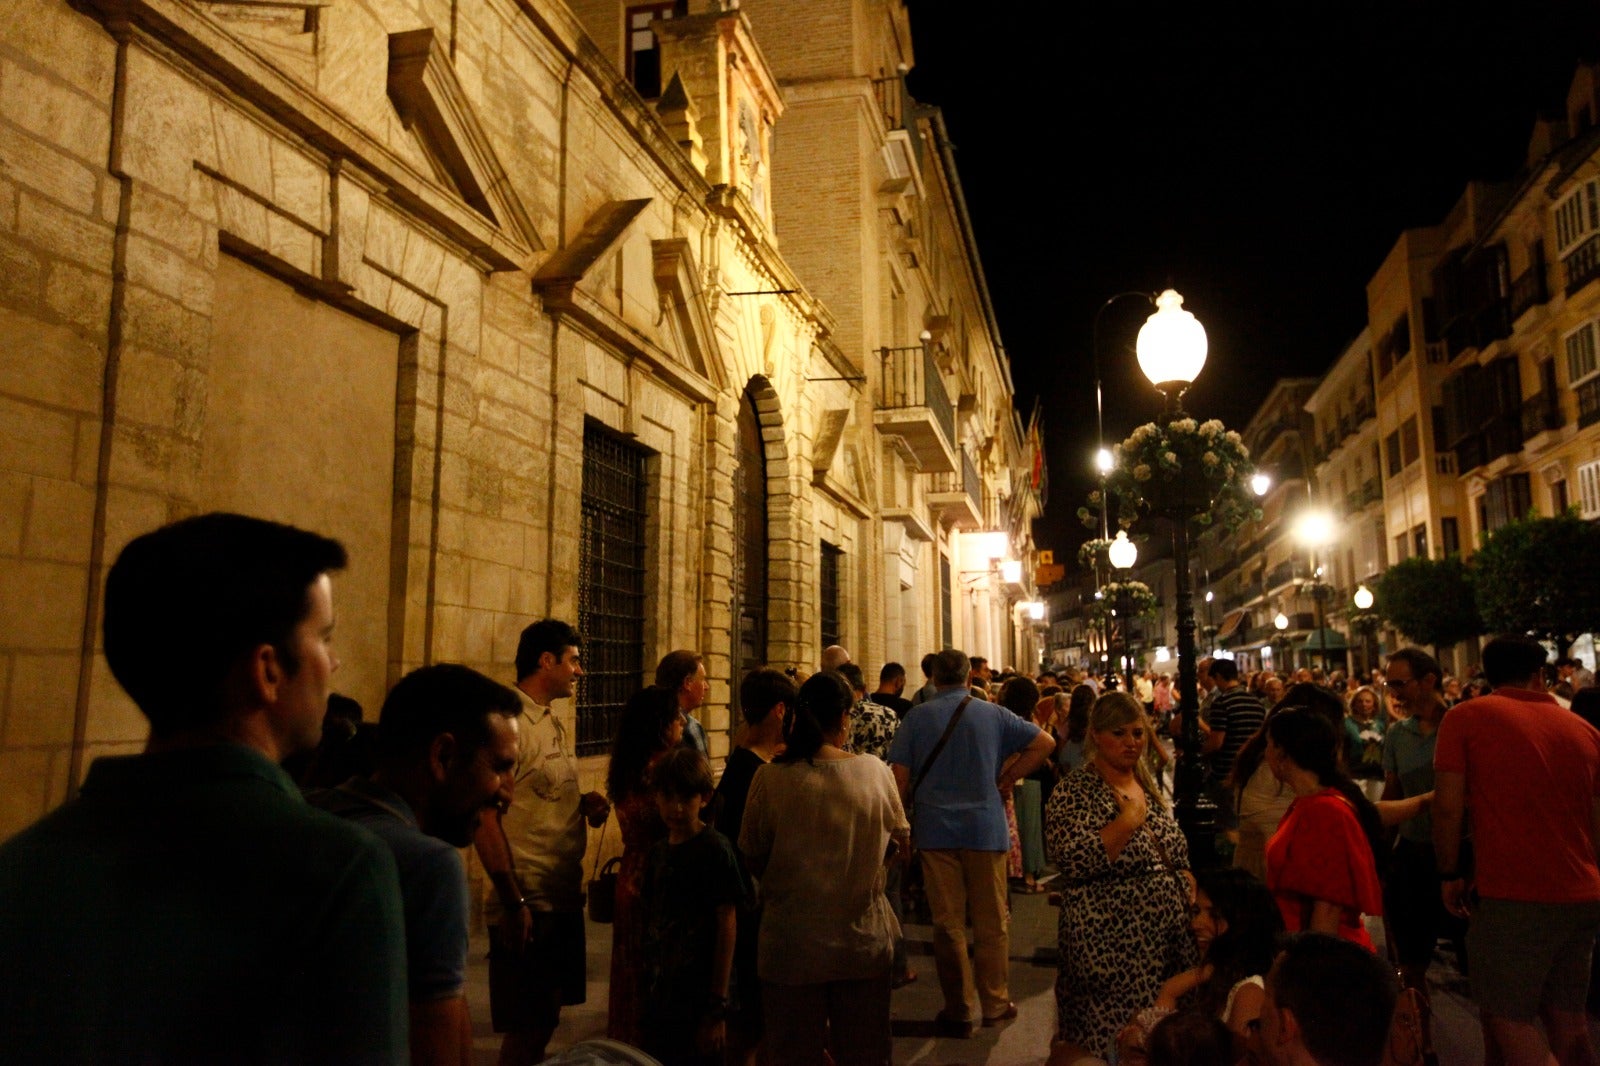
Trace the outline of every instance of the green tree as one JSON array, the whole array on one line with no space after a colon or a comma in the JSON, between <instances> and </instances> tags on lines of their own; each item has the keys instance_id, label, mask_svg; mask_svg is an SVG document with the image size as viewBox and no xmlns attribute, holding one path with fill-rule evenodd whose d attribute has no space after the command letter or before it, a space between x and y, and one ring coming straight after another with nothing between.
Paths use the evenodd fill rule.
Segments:
<instances>
[{"instance_id":1,"label":"green tree","mask_svg":"<svg viewBox=\"0 0 1600 1066\"><path fill-rule=\"evenodd\" d=\"M1418 644L1434 647L1436 653L1463 640L1484 632L1467 567L1457 555L1437 560L1419 556L1401 562L1384 571L1375 590L1376 610L1391 624Z\"/></svg>"},{"instance_id":2,"label":"green tree","mask_svg":"<svg viewBox=\"0 0 1600 1066\"><path fill-rule=\"evenodd\" d=\"M1494 533L1474 556L1472 571L1478 608L1489 631L1527 633L1555 642L1560 655L1566 655L1574 639L1582 633L1600 630L1600 527L1570 512L1551 518L1534 516L1508 524Z\"/></svg>"}]
</instances>

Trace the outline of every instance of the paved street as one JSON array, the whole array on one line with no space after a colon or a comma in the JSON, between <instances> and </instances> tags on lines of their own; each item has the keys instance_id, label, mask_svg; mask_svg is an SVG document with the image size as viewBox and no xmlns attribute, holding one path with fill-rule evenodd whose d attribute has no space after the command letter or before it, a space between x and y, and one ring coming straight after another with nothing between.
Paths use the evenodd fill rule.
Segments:
<instances>
[{"instance_id":1,"label":"paved street","mask_svg":"<svg viewBox=\"0 0 1600 1066\"><path fill-rule=\"evenodd\" d=\"M908 926L914 968L920 980L896 992L893 999L894 1061L900 1063L1024 1066L1043 1062L1054 1025L1053 991L1056 914L1043 895L1013 895L1011 988L1020 1016L1008 1026L977 1030L971 1040L935 1039L930 1021L941 1004L931 954L931 928L920 925ZM1441 1066L1478 1066L1484 1059L1474 1012L1466 996L1465 982L1441 956L1430 973L1436 1017L1435 1040ZM564 1011L562 1024L552 1045L552 1051L604 1032L611 927L589 924L589 1003ZM474 941L469 973L469 996L475 1027L476 1064L493 1065L499 1040L489 1030L486 953L487 939L479 934Z\"/></svg>"}]
</instances>

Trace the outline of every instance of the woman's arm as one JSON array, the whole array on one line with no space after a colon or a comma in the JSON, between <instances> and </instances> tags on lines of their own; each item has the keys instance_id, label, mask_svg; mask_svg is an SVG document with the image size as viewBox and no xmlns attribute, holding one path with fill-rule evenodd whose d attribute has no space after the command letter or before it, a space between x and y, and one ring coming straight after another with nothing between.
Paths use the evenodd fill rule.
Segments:
<instances>
[{"instance_id":1,"label":"woman's arm","mask_svg":"<svg viewBox=\"0 0 1600 1066\"><path fill-rule=\"evenodd\" d=\"M1337 936L1343 909L1340 905L1326 900L1317 899L1312 901L1308 930Z\"/></svg>"},{"instance_id":2,"label":"woman's arm","mask_svg":"<svg viewBox=\"0 0 1600 1066\"><path fill-rule=\"evenodd\" d=\"M1148 818L1148 799L1142 787L1135 785L1126 796L1115 789L1112 790L1120 806L1119 814L1099 832L1108 860L1115 862L1133 836Z\"/></svg>"},{"instance_id":3,"label":"woman's arm","mask_svg":"<svg viewBox=\"0 0 1600 1066\"><path fill-rule=\"evenodd\" d=\"M1402 799L1382 799L1375 804L1384 827L1392 827L1409 820L1426 811L1432 802L1434 792L1430 791ZM1386 786L1385 795L1389 792Z\"/></svg>"}]
</instances>

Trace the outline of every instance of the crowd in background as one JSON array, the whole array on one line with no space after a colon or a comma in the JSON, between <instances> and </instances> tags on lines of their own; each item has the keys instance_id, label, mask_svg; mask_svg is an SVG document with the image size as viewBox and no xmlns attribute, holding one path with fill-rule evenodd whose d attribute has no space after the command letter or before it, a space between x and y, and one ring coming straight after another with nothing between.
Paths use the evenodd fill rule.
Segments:
<instances>
[{"instance_id":1,"label":"crowd in background","mask_svg":"<svg viewBox=\"0 0 1600 1066\"><path fill-rule=\"evenodd\" d=\"M1438 943L1448 940L1471 981L1493 1063L1593 1063L1585 1005L1600 914L1600 744L1592 674L1523 636L1497 637L1482 648L1483 674L1457 684L1425 650L1402 647L1365 678L1244 671L1225 657L1199 663L1198 730L1206 797L1176 820L1170 778L1180 699L1169 676L1144 675L1128 693L1072 669L1028 678L950 648L924 657L917 689L899 663L880 666L875 690L844 647L825 648L815 670L759 668L739 680L741 726L718 782L698 714L711 689L700 654L672 650L618 719L603 793L580 790L571 738L551 704L573 697L582 676L582 633L547 618L521 632L511 687L455 663L411 670L387 694L375 727L329 690L336 668L332 579L347 561L338 542L273 522L213 513L132 540L106 577L103 648L113 674L151 723L145 753L97 759L77 796L0 848L0 1030L17 1061L470 1062L472 1039L464 992L469 901L461 848L474 847L491 884L490 1008L503 1066L541 1061L563 1007L584 999L585 918L614 922L607 1031L665 1064L882 1064L891 1060L890 993L912 981L901 916L912 913L932 924L941 1038L961 1039L1019 1016L1008 985L1011 897L1047 892L1060 913L1053 1063L1341 1063L1426 1062L1426 971ZM581 868L590 835L616 819L622 845L612 892ZM1191 863L1190 844L1213 824L1223 867Z\"/></svg>"}]
</instances>

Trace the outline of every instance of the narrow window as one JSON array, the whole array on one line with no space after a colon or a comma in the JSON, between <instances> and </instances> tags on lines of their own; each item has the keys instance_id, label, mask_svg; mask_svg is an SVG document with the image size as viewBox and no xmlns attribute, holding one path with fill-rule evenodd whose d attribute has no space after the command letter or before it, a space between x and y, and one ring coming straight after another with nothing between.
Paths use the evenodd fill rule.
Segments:
<instances>
[{"instance_id":1,"label":"narrow window","mask_svg":"<svg viewBox=\"0 0 1600 1066\"><path fill-rule=\"evenodd\" d=\"M842 550L824 540L821 544L819 567L819 588L820 640L822 649L842 642L840 615L840 577Z\"/></svg>"}]
</instances>

